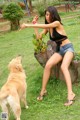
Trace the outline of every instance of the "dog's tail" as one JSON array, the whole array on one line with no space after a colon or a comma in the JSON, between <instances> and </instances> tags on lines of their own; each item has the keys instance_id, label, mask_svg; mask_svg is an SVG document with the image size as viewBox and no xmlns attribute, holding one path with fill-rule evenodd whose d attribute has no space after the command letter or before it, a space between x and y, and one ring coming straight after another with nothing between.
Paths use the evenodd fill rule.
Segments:
<instances>
[{"instance_id":1,"label":"dog's tail","mask_svg":"<svg viewBox=\"0 0 80 120\"><path fill-rule=\"evenodd\" d=\"M6 98L7 97L8 97L9 92L8 91L2 92L0 90L0 100L2 100Z\"/></svg>"}]
</instances>

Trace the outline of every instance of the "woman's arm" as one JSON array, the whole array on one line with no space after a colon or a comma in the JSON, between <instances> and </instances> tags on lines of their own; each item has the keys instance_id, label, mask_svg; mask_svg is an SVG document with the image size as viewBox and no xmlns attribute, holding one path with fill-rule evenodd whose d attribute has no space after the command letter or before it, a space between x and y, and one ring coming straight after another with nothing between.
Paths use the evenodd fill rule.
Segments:
<instances>
[{"instance_id":1,"label":"woman's arm","mask_svg":"<svg viewBox=\"0 0 80 120\"><path fill-rule=\"evenodd\" d=\"M39 35L39 37L41 40L44 33L46 35L48 33L48 29L44 29Z\"/></svg>"},{"instance_id":2,"label":"woman's arm","mask_svg":"<svg viewBox=\"0 0 80 120\"><path fill-rule=\"evenodd\" d=\"M22 29L27 27L32 28L41 28L45 29L57 27L61 24L60 23L59 21L55 21L55 22L48 24L27 24L23 23L21 26Z\"/></svg>"},{"instance_id":3,"label":"woman's arm","mask_svg":"<svg viewBox=\"0 0 80 120\"><path fill-rule=\"evenodd\" d=\"M38 28L34 28L35 33L36 37L36 39L39 39L39 35ZM38 18L39 18L37 15L33 18L32 23L35 24L38 22Z\"/></svg>"},{"instance_id":4,"label":"woman's arm","mask_svg":"<svg viewBox=\"0 0 80 120\"><path fill-rule=\"evenodd\" d=\"M36 37L36 39L39 39L39 35L38 28L34 28L35 33Z\"/></svg>"},{"instance_id":5,"label":"woman's arm","mask_svg":"<svg viewBox=\"0 0 80 120\"><path fill-rule=\"evenodd\" d=\"M47 33L48 32L47 29L44 29L39 35L38 28L34 28L35 33L36 37L36 39L42 39L42 35ZM32 23L34 24L38 24L38 18L39 18L37 14L33 19Z\"/></svg>"},{"instance_id":6,"label":"woman's arm","mask_svg":"<svg viewBox=\"0 0 80 120\"><path fill-rule=\"evenodd\" d=\"M45 34L46 35L48 31L47 29L44 29L39 35L38 28L34 28L35 33L36 35L36 39L42 39L42 35Z\"/></svg>"}]
</instances>

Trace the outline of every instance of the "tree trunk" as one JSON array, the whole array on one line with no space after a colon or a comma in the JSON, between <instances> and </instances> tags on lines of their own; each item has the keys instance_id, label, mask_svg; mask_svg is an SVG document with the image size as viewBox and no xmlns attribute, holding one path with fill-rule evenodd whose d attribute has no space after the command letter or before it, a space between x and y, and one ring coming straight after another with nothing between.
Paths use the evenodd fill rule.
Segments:
<instances>
[{"instance_id":1,"label":"tree trunk","mask_svg":"<svg viewBox=\"0 0 80 120\"><path fill-rule=\"evenodd\" d=\"M11 30L18 30L20 28L20 24L19 20L14 20L16 21L11 21Z\"/></svg>"},{"instance_id":2,"label":"tree trunk","mask_svg":"<svg viewBox=\"0 0 80 120\"><path fill-rule=\"evenodd\" d=\"M31 0L28 0L30 11L31 13L32 11L32 4Z\"/></svg>"}]
</instances>

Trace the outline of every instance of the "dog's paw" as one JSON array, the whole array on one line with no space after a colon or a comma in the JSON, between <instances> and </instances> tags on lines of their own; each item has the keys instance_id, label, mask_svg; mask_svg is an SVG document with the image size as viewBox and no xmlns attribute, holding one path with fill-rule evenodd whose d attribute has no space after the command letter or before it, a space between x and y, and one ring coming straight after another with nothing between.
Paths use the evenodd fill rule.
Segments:
<instances>
[{"instance_id":1,"label":"dog's paw","mask_svg":"<svg viewBox=\"0 0 80 120\"><path fill-rule=\"evenodd\" d=\"M28 107L30 106L26 106L26 109L30 108Z\"/></svg>"}]
</instances>

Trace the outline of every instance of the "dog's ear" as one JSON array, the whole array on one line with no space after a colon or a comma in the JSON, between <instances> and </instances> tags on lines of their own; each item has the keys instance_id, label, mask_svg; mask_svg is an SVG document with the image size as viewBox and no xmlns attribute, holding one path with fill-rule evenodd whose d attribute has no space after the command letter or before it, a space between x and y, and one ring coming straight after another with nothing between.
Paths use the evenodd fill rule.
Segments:
<instances>
[{"instance_id":1,"label":"dog's ear","mask_svg":"<svg viewBox=\"0 0 80 120\"><path fill-rule=\"evenodd\" d=\"M23 71L22 65L21 64L17 64L16 69L21 72Z\"/></svg>"}]
</instances>

